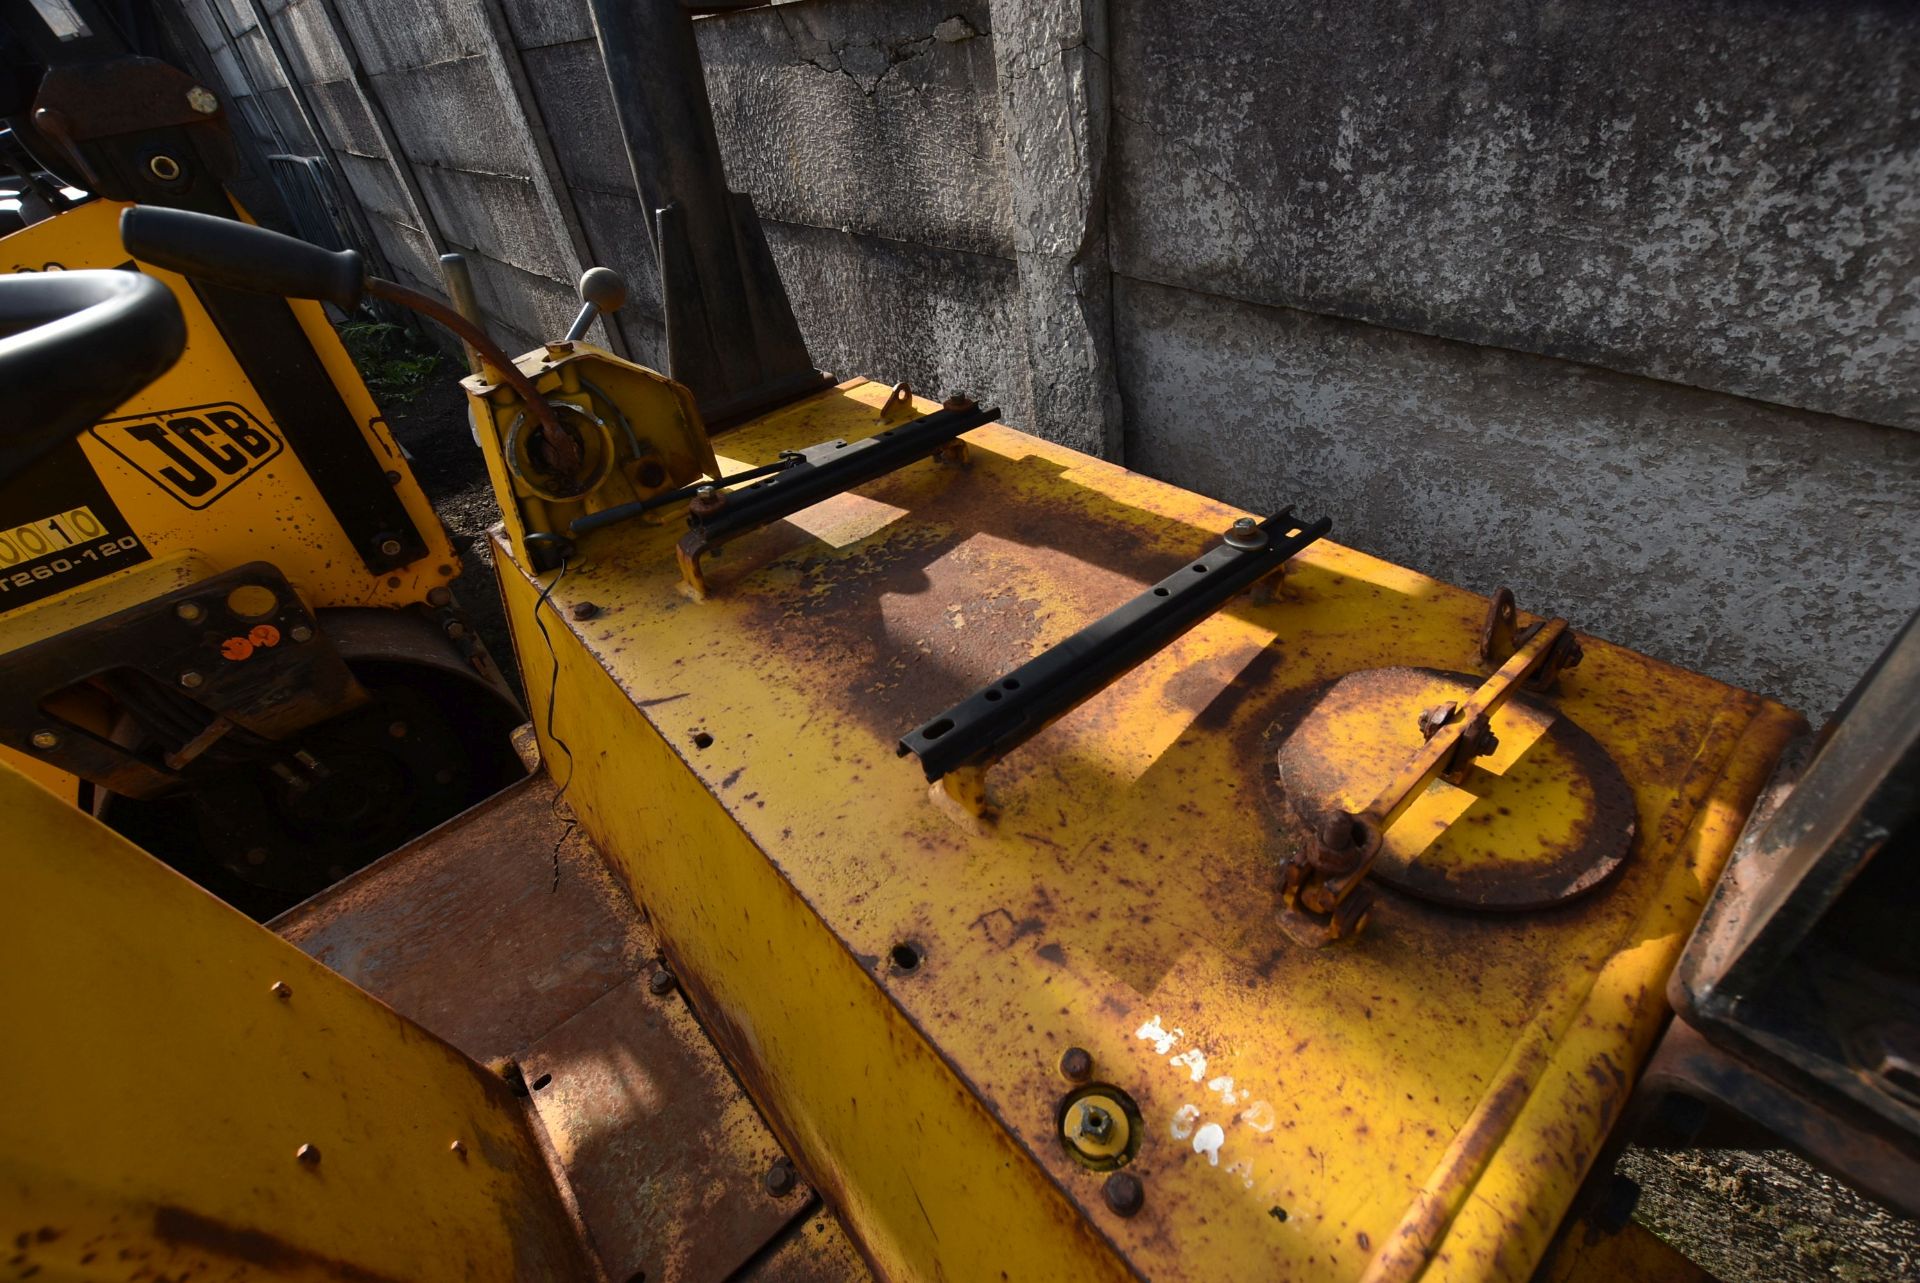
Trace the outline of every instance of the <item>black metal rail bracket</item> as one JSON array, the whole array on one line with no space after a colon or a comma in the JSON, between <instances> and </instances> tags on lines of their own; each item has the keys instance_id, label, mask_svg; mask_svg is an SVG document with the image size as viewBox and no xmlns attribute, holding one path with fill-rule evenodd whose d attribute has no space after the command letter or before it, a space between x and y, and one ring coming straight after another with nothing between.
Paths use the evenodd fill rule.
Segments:
<instances>
[{"instance_id":1,"label":"black metal rail bracket","mask_svg":"<svg viewBox=\"0 0 1920 1283\"><path fill-rule=\"evenodd\" d=\"M1234 598L1283 571L1287 561L1331 530L1330 518L1301 523L1288 510L1261 522L1246 517L1236 521L1222 542L1121 607L986 686L899 739L898 755L917 754L926 776L971 815L986 821L994 817L985 789L984 772L1030 738L1209 617Z\"/></svg>"},{"instance_id":2,"label":"black metal rail bracket","mask_svg":"<svg viewBox=\"0 0 1920 1283\"><path fill-rule=\"evenodd\" d=\"M690 532L677 544L676 553L687 588L696 599L705 599L709 590L700 566L701 558L729 542L803 510L819 502L931 456L957 464L965 461L965 443L957 440L961 433L995 420L999 410L978 408L970 402L956 401L941 410L859 441L832 440L807 448L772 475L736 491L718 490L695 495L689 507Z\"/></svg>"}]
</instances>

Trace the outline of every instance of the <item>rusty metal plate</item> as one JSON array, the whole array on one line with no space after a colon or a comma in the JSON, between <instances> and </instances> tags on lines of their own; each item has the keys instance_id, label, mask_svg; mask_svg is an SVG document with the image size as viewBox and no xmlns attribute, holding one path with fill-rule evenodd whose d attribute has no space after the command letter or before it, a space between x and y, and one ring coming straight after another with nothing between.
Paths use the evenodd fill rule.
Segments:
<instances>
[{"instance_id":1,"label":"rusty metal plate","mask_svg":"<svg viewBox=\"0 0 1920 1283\"><path fill-rule=\"evenodd\" d=\"M628 894L614 879L596 848L555 809L554 784L544 774L521 781L270 923L275 932L483 1063L513 1055L626 979L657 952Z\"/></svg>"},{"instance_id":2,"label":"rusty metal plate","mask_svg":"<svg viewBox=\"0 0 1920 1283\"><path fill-rule=\"evenodd\" d=\"M631 897L558 802L550 776L532 776L293 910L271 925L287 939L483 1063L516 1059L596 1251L612 1279L721 1279L758 1254L817 1201L802 1181L783 1197L770 1196L763 1182L780 1149L678 994L655 997L646 990L659 950Z\"/></svg>"},{"instance_id":3,"label":"rusty metal plate","mask_svg":"<svg viewBox=\"0 0 1920 1283\"><path fill-rule=\"evenodd\" d=\"M784 1159L780 1148L676 992L656 997L638 977L604 997L540 1041L520 1062L537 1113L573 1185L581 1214L611 1278L698 1282L727 1279L814 1203L813 1192L789 1170L788 1188L776 1194L767 1173Z\"/></svg>"},{"instance_id":4,"label":"rusty metal plate","mask_svg":"<svg viewBox=\"0 0 1920 1283\"><path fill-rule=\"evenodd\" d=\"M828 1209L819 1206L806 1219L791 1224L784 1236L735 1276L735 1283L871 1283L874 1276L839 1223Z\"/></svg>"},{"instance_id":5,"label":"rusty metal plate","mask_svg":"<svg viewBox=\"0 0 1920 1283\"><path fill-rule=\"evenodd\" d=\"M1500 747L1480 760L1460 787L1437 779L1387 832L1371 876L1413 895L1456 907L1516 911L1546 908L1590 892L1619 871L1631 848L1635 830L1634 800L1618 767L1595 739L1539 697L1521 695L1494 713L1490 722ZM1424 668L1392 667L1355 672L1325 687L1304 706L1296 721L1278 726L1278 787L1285 813L1307 823L1333 806L1358 812L1424 742L1417 722L1422 711L1445 701L1465 701L1482 682L1478 677Z\"/></svg>"}]
</instances>

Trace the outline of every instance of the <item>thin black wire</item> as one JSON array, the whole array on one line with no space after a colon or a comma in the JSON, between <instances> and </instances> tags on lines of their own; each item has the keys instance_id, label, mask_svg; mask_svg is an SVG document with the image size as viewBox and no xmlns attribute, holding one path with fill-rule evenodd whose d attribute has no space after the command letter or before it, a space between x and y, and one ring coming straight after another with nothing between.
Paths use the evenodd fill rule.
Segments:
<instances>
[{"instance_id":1,"label":"thin black wire","mask_svg":"<svg viewBox=\"0 0 1920 1283\"><path fill-rule=\"evenodd\" d=\"M576 769L574 755L565 740L558 735L554 724L556 700L560 667L556 649L540 612L543 605L553 614L551 595L568 571L568 558L561 556L559 571L538 596L534 613L534 620L552 661L546 712L547 737L565 754L568 762L568 774L556 792L551 805L557 816L561 801L570 785ZM559 848L566 838L565 832L553 848L553 889L557 889L560 872ZM575 821L568 819L566 823L568 834L573 829Z\"/></svg>"}]
</instances>

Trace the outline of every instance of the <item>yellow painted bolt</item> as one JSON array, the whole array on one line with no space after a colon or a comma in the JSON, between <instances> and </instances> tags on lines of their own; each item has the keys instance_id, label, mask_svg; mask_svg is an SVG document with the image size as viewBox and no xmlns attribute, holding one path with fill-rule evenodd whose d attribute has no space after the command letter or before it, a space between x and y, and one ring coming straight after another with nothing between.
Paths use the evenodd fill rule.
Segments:
<instances>
[{"instance_id":1,"label":"yellow painted bolt","mask_svg":"<svg viewBox=\"0 0 1920 1283\"><path fill-rule=\"evenodd\" d=\"M188 601L178 604L175 609L176 616L186 622L196 622L203 618L205 611L198 603Z\"/></svg>"},{"instance_id":2,"label":"yellow painted bolt","mask_svg":"<svg viewBox=\"0 0 1920 1283\"><path fill-rule=\"evenodd\" d=\"M292 988L283 981L275 981L269 991L277 998L284 1002L290 1000L292 996Z\"/></svg>"}]
</instances>

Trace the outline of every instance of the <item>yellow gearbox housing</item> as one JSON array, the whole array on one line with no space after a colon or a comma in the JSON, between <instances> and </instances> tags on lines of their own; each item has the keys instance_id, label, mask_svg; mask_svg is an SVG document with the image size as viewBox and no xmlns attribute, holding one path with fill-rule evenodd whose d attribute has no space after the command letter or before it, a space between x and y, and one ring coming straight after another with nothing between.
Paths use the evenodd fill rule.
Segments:
<instances>
[{"instance_id":1,"label":"yellow gearbox housing","mask_svg":"<svg viewBox=\"0 0 1920 1283\"><path fill-rule=\"evenodd\" d=\"M546 399L560 425L579 450L582 464L569 473L553 467L534 419L521 399L490 369L470 376L462 383L496 495L500 497L505 530L516 557L533 564L552 564L550 557L529 553L528 536L570 539L569 524L577 518L658 495L718 473L718 466L692 392L669 378L584 341L560 341L521 355L514 363Z\"/></svg>"}]
</instances>

